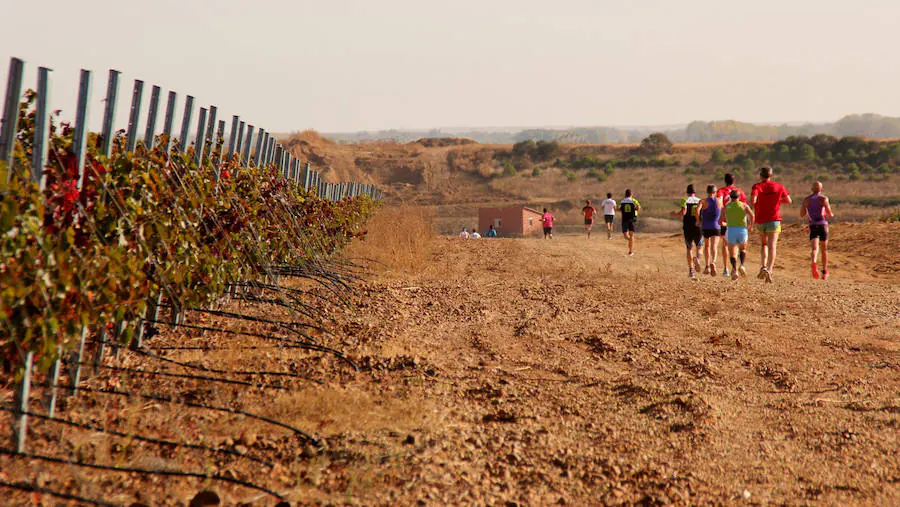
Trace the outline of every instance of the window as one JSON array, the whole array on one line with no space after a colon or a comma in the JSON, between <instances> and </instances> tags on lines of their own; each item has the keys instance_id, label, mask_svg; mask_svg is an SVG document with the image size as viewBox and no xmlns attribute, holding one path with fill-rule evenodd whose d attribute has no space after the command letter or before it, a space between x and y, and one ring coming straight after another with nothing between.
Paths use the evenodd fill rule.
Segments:
<instances>
[{"instance_id":1,"label":"window","mask_svg":"<svg viewBox=\"0 0 900 507\"><path fill-rule=\"evenodd\" d=\"M493 221L495 229L499 229L501 226L501 219L499 218L495 218Z\"/></svg>"},{"instance_id":2,"label":"window","mask_svg":"<svg viewBox=\"0 0 900 507\"><path fill-rule=\"evenodd\" d=\"M533 217L529 217L529 227L533 227Z\"/></svg>"}]
</instances>

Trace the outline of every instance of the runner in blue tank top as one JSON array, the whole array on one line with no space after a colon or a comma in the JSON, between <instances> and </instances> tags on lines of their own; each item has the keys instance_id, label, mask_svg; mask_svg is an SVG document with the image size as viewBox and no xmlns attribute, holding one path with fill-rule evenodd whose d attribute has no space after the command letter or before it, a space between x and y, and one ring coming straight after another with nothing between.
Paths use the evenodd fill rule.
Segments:
<instances>
[{"instance_id":1,"label":"runner in blue tank top","mask_svg":"<svg viewBox=\"0 0 900 507\"><path fill-rule=\"evenodd\" d=\"M703 249L706 266L704 269L704 274L717 275L716 263L717 253L717 246L720 234L720 228L719 223L723 206L722 199L717 196L717 190L715 185L707 185L707 197L700 204L701 227L703 238L706 240L704 244Z\"/></svg>"},{"instance_id":2,"label":"runner in blue tank top","mask_svg":"<svg viewBox=\"0 0 900 507\"><path fill-rule=\"evenodd\" d=\"M828 255L827 247L828 239L828 218L834 217L828 197L822 194L823 184L817 181L812 186L812 194L805 198L801 207L801 218L807 218L809 222L809 234L811 250L811 264L812 276L816 279L820 278L817 263L817 258L820 245L822 254L821 278L826 280L829 274L827 269Z\"/></svg>"}]
</instances>

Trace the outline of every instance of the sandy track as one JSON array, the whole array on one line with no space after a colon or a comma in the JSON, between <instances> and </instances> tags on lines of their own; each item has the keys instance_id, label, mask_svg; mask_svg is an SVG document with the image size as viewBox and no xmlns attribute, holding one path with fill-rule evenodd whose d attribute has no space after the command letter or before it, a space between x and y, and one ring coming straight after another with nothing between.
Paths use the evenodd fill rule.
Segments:
<instances>
[{"instance_id":1,"label":"sandy track","mask_svg":"<svg viewBox=\"0 0 900 507\"><path fill-rule=\"evenodd\" d=\"M378 285L371 304L396 320L385 347L423 358L423 384L406 395L434 407L443 422L419 427L425 460L411 456L412 497L443 501L590 502L738 501L748 492L752 501L796 502L812 500L890 503L900 496L897 429L900 400L897 377L900 366L898 313L900 298L896 275L873 284L873 260L836 253L833 279L822 283L806 278L805 250L786 243L782 258L797 265L777 271L776 284L706 277L689 281L683 265L680 236L640 237L635 257L625 257L623 241L567 236L553 240L443 241L433 269L411 284ZM453 488L438 479L446 469Z\"/></svg>"},{"instance_id":2,"label":"sandy track","mask_svg":"<svg viewBox=\"0 0 900 507\"><path fill-rule=\"evenodd\" d=\"M202 432L208 442L245 443L245 451L280 463L273 473L240 463L219 463L219 469L254 478L299 502L367 504L464 503L499 505L567 504L762 503L894 504L900 501L900 284L894 251L900 227L873 225L834 228L834 264L830 281L808 279L805 241L793 230L786 234L774 285L755 280L687 279L680 237L639 235L636 256L626 257L622 238L565 236L552 240L436 240L435 252L422 273L376 278L360 286L354 311L328 314L337 318L337 335L329 343L341 346L362 368L355 374L335 360L286 351L225 356L201 352L178 352L169 357L214 366L290 366L290 371L315 373L325 385L294 384L291 392L201 392L201 399L236 400L241 406L313 431L329 440L325 453L302 447L281 432L241 419L200 419L156 407L187 440ZM132 478L106 487L126 490L118 499L165 495L166 504L189 499L197 488L182 490ZM241 489L215 485L229 502L258 498ZM79 473L83 493L96 492L101 480L93 484ZM876 240L868 255L855 255L863 239ZM202 457L166 456L183 464L203 464ZM180 337L163 336L158 343L200 343ZM68 410L97 406L88 395ZM146 408L140 407L142 426L152 425ZM251 445L238 436L249 428L254 432ZM754 273L758 262L755 248L748 261Z\"/></svg>"}]
</instances>

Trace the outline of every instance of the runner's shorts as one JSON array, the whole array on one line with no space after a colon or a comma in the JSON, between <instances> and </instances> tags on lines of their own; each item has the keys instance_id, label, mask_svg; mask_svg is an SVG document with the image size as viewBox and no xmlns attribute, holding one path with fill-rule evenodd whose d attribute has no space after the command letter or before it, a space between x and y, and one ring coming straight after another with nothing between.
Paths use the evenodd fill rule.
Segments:
<instances>
[{"instance_id":1,"label":"runner's shorts","mask_svg":"<svg viewBox=\"0 0 900 507\"><path fill-rule=\"evenodd\" d=\"M817 238L821 241L828 241L828 224L809 224L809 236L810 240L817 239Z\"/></svg>"},{"instance_id":2,"label":"runner's shorts","mask_svg":"<svg viewBox=\"0 0 900 507\"><path fill-rule=\"evenodd\" d=\"M614 223L614 221L615 215L604 215L605 224L606 223Z\"/></svg>"},{"instance_id":3,"label":"runner's shorts","mask_svg":"<svg viewBox=\"0 0 900 507\"><path fill-rule=\"evenodd\" d=\"M544 234L547 235L552 234L552 227L544 227L543 230Z\"/></svg>"},{"instance_id":4,"label":"runner's shorts","mask_svg":"<svg viewBox=\"0 0 900 507\"><path fill-rule=\"evenodd\" d=\"M584 221L584 225L589 226L593 224L593 219L585 219Z\"/></svg>"},{"instance_id":5,"label":"runner's shorts","mask_svg":"<svg viewBox=\"0 0 900 507\"><path fill-rule=\"evenodd\" d=\"M746 227L742 227L732 226L727 229L727 243L730 245L737 245L742 244L747 242L748 236L748 231Z\"/></svg>"},{"instance_id":6,"label":"runner's shorts","mask_svg":"<svg viewBox=\"0 0 900 507\"><path fill-rule=\"evenodd\" d=\"M634 220L623 220L622 223L622 231L625 232L635 232L635 225L636 221Z\"/></svg>"},{"instance_id":7,"label":"runner's shorts","mask_svg":"<svg viewBox=\"0 0 900 507\"><path fill-rule=\"evenodd\" d=\"M725 225L721 226L720 227L720 236L725 237L727 236L727 226L723 226Z\"/></svg>"},{"instance_id":8,"label":"runner's shorts","mask_svg":"<svg viewBox=\"0 0 900 507\"><path fill-rule=\"evenodd\" d=\"M689 250L693 245L702 246L703 242L703 239L701 231L698 227L693 229L688 229L683 231L685 244Z\"/></svg>"},{"instance_id":9,"label":"runner's shorts","mask_svg":"<svg viewBox=\"0 0 900 507\"><path fill-rule=\"evenodd\" d=\"M720 229L716 228L717 229L703 229L702 232L703 237L706 238L718 237L721 233Z\"/></svg>"},{"instance_id":10,"label":"runner's shorts","mask_svg":"<svg viewBox=\"0 0 900 507\"><path fill-rule=\"evenodd\" d=\"M757 225L757 231L761 233L776 233L781 232L781 221L769 221Z\"/></svg>"}]
</instances>

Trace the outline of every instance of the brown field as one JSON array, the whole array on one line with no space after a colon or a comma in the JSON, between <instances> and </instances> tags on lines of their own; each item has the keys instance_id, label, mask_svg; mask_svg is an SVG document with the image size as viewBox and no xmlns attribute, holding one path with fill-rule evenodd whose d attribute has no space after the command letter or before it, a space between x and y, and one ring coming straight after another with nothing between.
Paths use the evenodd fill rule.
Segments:
<instances>
[{"instance_id":1,"label":"brown field","mask_svg":"<svg viewBox=\"0 0 900 507\"><path fill-rule=\"evenodd\" d=\"M832 279L822 282L808 278L807 242L799 225L786 228L773 285L754 279L687 278L680 235L639 233L636 256L627 258L623 241L564 234L551 241L533 239L461 240L431 236L431 209L388 208L371 223L369 240L353 245L348 255L375 261L344 309L313 300L331 333L312 332L321 343L341 349L360 367L357 372L332 356L272 346L272 341L210 332L165 330L149 342L152 352L208 371L190 370L125 351L107 365L235 378L265 384L268 388L101 372L88 380L88 388L119 388L229 407L271 417L323 438L327 444L317 448L289 430L241 415L217 413L156 401L86 392L65 401L60 414L64 419L181 442L212 446L220 451L169 447L33 419L28 452L107 464L159 470L188 470L250 481L273 490L294 504L354 505L755 504L897 505L900 501L900 281L900 224L838 224L832 228ZM199 490L214 489L226 504L274 505L276 500L264 493L222 481L100 471L0 455L0 479L120 504L185 505ZM277 328L192 313L189 322L284 336ZM285 308L234 301L223 308L288 321L299 317ZM0 488L5 505L58 504L60 498ZM298 377L212 374L211 370L263 370L292 373ZM754 244L748 263L753 271L758 262Z\"/></svg>"}]
</instances>

